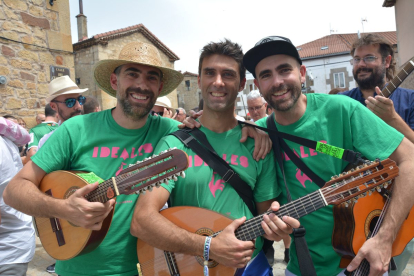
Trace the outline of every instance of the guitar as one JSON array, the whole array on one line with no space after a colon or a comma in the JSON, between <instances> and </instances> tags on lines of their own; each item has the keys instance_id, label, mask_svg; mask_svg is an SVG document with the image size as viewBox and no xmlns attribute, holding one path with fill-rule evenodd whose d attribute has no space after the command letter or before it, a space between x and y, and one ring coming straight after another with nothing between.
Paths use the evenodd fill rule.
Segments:
<instances>
[{"instance_id":1,"label":"guitar","mask_svg":"<svg viewBox=\"0 0 414 276\"><path fill-rule=\"evenodd\" d=\"M370 237L374 236L378 231L390 200L388 196L385 197L378 192L375 192L369 197L362 198L356 202L353 202L347 207L340 205L335 206L333 211L334 215L334 227L332 239L332 244L336 252L343 256L341 260L340 267L345 268L355 256L365 241ZM400 255L406 246L414 236L414 206L401 226L392 247L392 257ZM365 259L354 275L368 275L369 269L369 264Z\"/></svg>"},{"instance_id":2,"label":"guitar","mask_svg":"<svg viewBox=\"0 0 414 276\"><path fill-rule=\"evenodd\" d=\"M269 211L264 214L273 213L281 218L286 215L298 219L330 204L337 205L345 202L349 203L353 198L364 196L366 192L376 188L387 186L398 174L399 170L394 161L387 159L380 162L371 162L348 172L343 173L339 176L335 176L320 189L314 192L282 206L277 212ZM141 275L145 276L160 275L175 275L186 276L203 275L203 258L199 256L193 256L164 251L151 246L138 238L137 247ZM229 218L214 211L196 207L181 206L164 209L161 214L176 225L190 232L205 236L216 236L233 221ZM235 231L235 235L239 240L250 241L264 234L264 231L260 224L263 219L263 214L248 220ZM210 259L208 263L210 276L237 275L238 272L236 268L224 266Z\"/></svg>"},{"instance_id":3,"label":"guitar","mask_svg":"<svg viewBox=\"0 0 414 276\"><path fill-rule=\"evenodd\" d=\"M413 60L410 60L395 77L391 80L387 86L383 88L381 92L384 97L389 98L394 91L395 91L397 87L401 85L401 84L406 78L414 69L414 64Z\"/></svg>"},{"instance_id":4,"label":"guitar","mask_svg":"<svg viewBox=\"0 0 414 276\"><path fill-rule=\"evenodd\" d=\"M87 200L93 202L106 202L115 197L121 194L143 193L148 190L152 190L153 187L159 187L163 181L167 183L169 179L175 179L179 175L184 177L184 171L188 166L188 157L186 153L177 149L171 149L151 158L147 158L142 161L123 170L117 176L98 184L98 188L86 195ZM33 217L33 223L36 231L44 248L49 255L58 260L67 260L77 256L94 250L101 242L104 238L110 226L114 210L114 208L103 222L102 227L99 231L94 231L77 226L68 221L57 218L51 218ZM83 172L75 171L56 171L46 175L42 180L39 187L41 191L55 198L65 199L71 196L75 191L89 183L78 175Z\"/></svg>"}]
</instances>

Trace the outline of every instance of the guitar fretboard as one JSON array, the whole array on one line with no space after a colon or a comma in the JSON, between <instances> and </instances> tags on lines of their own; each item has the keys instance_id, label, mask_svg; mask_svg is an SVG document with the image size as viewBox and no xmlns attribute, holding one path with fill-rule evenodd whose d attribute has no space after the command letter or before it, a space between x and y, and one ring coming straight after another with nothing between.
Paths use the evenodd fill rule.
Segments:
<instances>
[{"instance_id":1,"label":"guitar fretboard","mask_svg":"<svg viewBox=\"0 0 414 276\"><path fill-rule=\"evenodd\" d=\"M246 221L246 222L235 231L235 235L239 240L248 241L252 240L260 236L265 234L260 222L263 220L263 215L265 214L269 215L269 214L273 213L280 218L284 216L289 216L298 219L306 215L326 206L325 200L319 190L312 193L282 206L279 210L275 212L269 211L263 214Z\"/></svg>"},{"instance_id":2,"label":"guitar fretboard","mask_svg":"<svg viewBox=\"0 0 414 276\"><path fill-rule=\"evenodd\" d=\"M401 84L406 78L414 69L414 62L410 60L402 69L389 83L386 87L381 90L383 91L381 91L384 96L388 98Z\"/></svg>"}]
</instances>

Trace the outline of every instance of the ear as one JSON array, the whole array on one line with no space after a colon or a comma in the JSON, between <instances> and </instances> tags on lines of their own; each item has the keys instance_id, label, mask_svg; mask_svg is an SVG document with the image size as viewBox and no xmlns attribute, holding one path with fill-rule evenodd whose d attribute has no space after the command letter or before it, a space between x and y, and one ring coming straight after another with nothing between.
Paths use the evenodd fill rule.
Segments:
<instances>
[{"instance_id":1,"label":"ear","mask_svg":"<svg viewBox=\"0 0 414 276\"><path fill-rule=\"evenodd\" d=\"M258 81L256 80L258 79L254 79L254 84L259 88L259 92L260 90L260 86ZM260 93L261 93L262 92L260 92Z\"/></svg>"},{"instance_id":2,"label":"ear","mask_svg":"<svg viewBox=\"0 0 414 276\"><path fill-rule=\"evenodd\" d=\"M245 87L246 79L245 77L242 81L241 79L239 90L238 92L242 91Z\"/></svg>"},{"instance_id":3,"label":"ear","mask_svg":"<svg viewBox=\"0 0 414 276\"><path fill-rule=\"evenodd\" d=\"M57 104L53 102L50 102L49 104L52 109L57 112Z\"/></svg>"},{"instance_id":4,"label":"ear","mask_svg":"<svg viewBox=\"0 0 414 276\"><path fill-rule=\"evenodd\" d=\"M300 79L302 84L305 83L306 79L306 67L303 65L301 65L299 71L300 69Z\"/></svg>"},{"instance_id":5,"label":"ear","mask_svg":"<svg viewBox=\"0 0 414 276\"><path fill-rule=\"evenodd\" d=\"M391 63L391 59L392 59L391 55L388 55L385 59L385 67L388 68L389 68L389 67Z\"/></svg>"},{"instance_id":6,"label":"ear","mask_svg":"<svg viewBox=\"0 0 414 276\"><path fill-rule=\"evenodd\" d=\"M110 81L111 87L115 90L117 90L117 77L115 73L112 73L110 77Z\"/></svg>"}]
</instances>

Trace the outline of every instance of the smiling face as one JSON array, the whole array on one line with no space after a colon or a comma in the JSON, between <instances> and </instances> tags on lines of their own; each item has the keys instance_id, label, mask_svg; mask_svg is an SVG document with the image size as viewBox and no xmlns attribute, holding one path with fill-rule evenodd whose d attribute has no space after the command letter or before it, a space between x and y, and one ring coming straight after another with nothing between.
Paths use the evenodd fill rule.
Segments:
<instances>
[{"instance_id":1,"label":"smiling face","mask_svg":"<svg viewBox=\"0 0 414 276\"><path fill-rule=\"evenodd\" d=\"M306 71L305 67L300 65L296 59L290 56L284 55L274 55L265 58L258 63L255 71L256 75L255 84L259 87L260 91L268 104L272 106L274 110L283 112L291 110L296 104L301 94L301 85L305 80L305 75Z\"/></svg>"},{"instance_id":2,"label":"smiling face","mask_svg":"<svg viewBox=\"0 0 414 276\"><path fill-rule=\"evenodd\" d=\"M156 102L156 100L159 95L162 88L161 73L159 69L149 66L137 64L126 64L121 67L118 74L113 73L111 76L111 85L113 89L117 90L117 97L118 103L126 117L130 118L135 121L138 121L147 116Z\"/></svg>"},{"instance_id":3,"label":"smiling face","mask_svg":"<svg viewBox=\"0 0 414 276\"><path fill-rule=\"evenodd\" d=\"M206 110L218 112L231 110L233 113L235 102L238 92L242 90L246 79L240 80L239 66L235 59L224 55L213 54L204 58L202 63L200 76L198 78L198 85L202 92L202 96L204 101L203 109Z\"/></svg>"},{"instance_id":4,"label":"smiling face","mask_svg":"<svg viewBox=\"0 0 414 276\"><path fill-rule=\"evenodd\" d=\"M384 86L386 79L386 68L389 68L391 58L386 58L384 61L379 51L379 45L365 45L359 47L355 49L354 56L353 58L361 59L357 64L354 60L353 70L353 74L354 78L358 85L361 89L373 89L377 86L381 88ZM362 59L367 57L377 57L373 62L367 63Z\"/></svg>"}]
</instances>

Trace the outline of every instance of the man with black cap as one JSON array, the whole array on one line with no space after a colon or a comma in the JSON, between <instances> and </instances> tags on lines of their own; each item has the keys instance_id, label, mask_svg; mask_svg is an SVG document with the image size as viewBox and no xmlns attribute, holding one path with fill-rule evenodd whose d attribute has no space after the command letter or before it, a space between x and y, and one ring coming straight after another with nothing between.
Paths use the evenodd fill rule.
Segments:
<instances>
[{"instance_id":1,"label":"man with black cap","mask_svg":"<svg viewBox=\"0 0 414 276\"><path fill-rule=\"evenodd\" d=\"M400 175L395 180L391 203L381 228L377 235L367 241L346 269L350 271L355 270L364 258L368 260L371 266L370 275L380 275L388 270L392 244L402 222L406 217L413 204L412 198L414 194L414 146L404 137L356 101L343 97L335 97L324 94L301 94L301 85L305 80L306 70L295 47L288 38L277 36L270 36L261 40L244 55L244 64L255 78L255 84L274 111L272 118L279 131L316 141L322 141L334 146L360 152L370 160L390 158L398 163ZM301 224L306 228L306 239L317 275L331 276L344 273L339 267L340 257L334 250L331 243L333 227L332 206L327 206L300 219ZM293 149L307 166L325 181L342 172L347 164L344 160L334 158L328 155L315 152L314 150L286 140L289 147ZM283 163L287 185L293 200L320 189L318 185L298 169L289 158L284 158ZM301 275L296 254L295 241L291 247L291 258L285 275ZM278 167L278 182L281 186L280 191L283 197L282 203L286 203L287 199L283 176ZM260 119L257 124L266 128L266 119ZM378 139L378 133L387 133Z\"/></svg>"}]
</instances>

